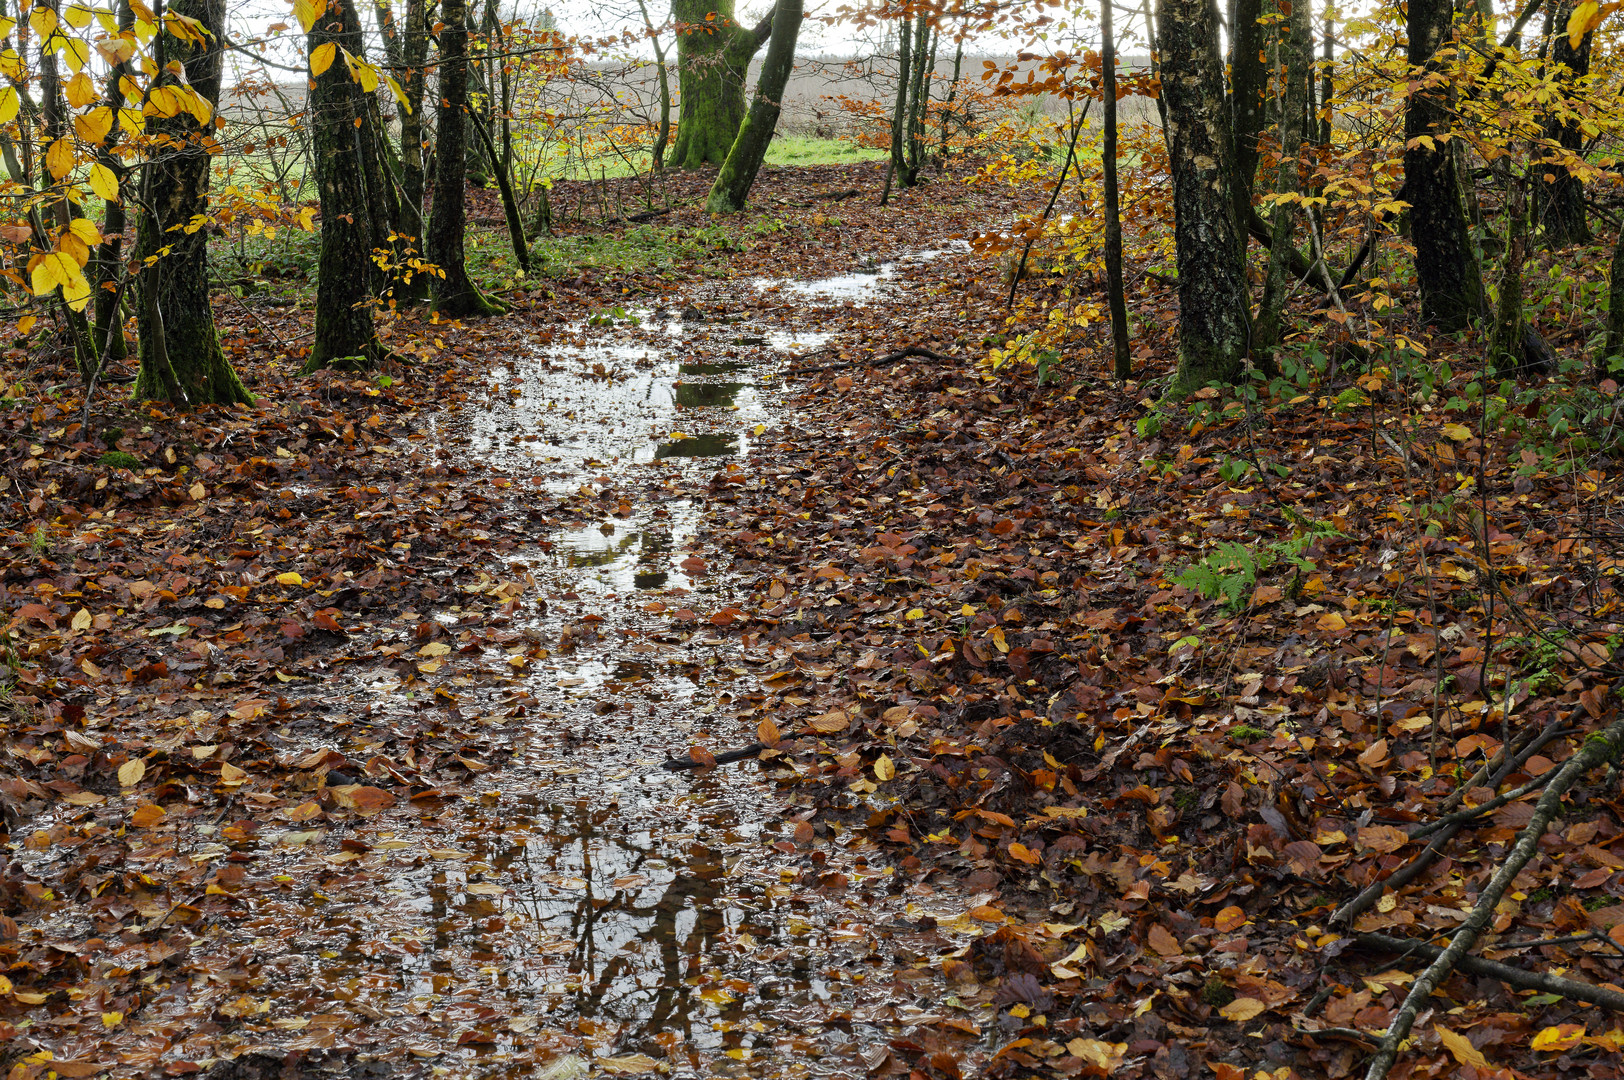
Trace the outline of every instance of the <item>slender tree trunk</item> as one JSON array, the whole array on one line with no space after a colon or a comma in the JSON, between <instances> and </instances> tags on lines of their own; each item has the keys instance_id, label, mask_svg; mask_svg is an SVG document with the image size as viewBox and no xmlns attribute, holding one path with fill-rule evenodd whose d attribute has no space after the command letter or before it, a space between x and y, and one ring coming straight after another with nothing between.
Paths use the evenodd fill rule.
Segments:
<instances>
[{"instance_id":1,"label":"slender tree trunk","mask_svg":"<svg viewBox=\"0 0 1624 1080\"><path fill-rule=\"evenodd\" d=\"M1614 247L1610 270L1609 305L1605 339L1601 352L1595 357L1595 372L1597 379L1611 378L1624 383L1624 230L1620 230Z\"/></svg>"},{"instance_id":2,"label":"slender tree trunk","mask_svg":"<svg viewBox=\"0 0 1624 1080\"><path fill-rule=\"evenodd\" d=\"M370 191L372 177L362 140L367 133L365 94L351 76L341 54L316 78L308 101L313 126L314 168L321 204L321 248L319 257L314 341L303 372L308 373L332 366L354 371L371 367L384 353L374 329L377 276L373 253L380 240L372 214L377 195ZM313 59L324 46L337 46L360 58L363 54L360 23L351 0L332 0L308 34L308 52Z\"/></svg>"},{"instance_id":3,"label":"slender tree trunk","mask_svg":"<svg viewBox=\"0 0 1624 1080\"><path fill-rule=\"evenodd\" d=\"M1101 56L1103 87L1103 135L1102 158L1104 212L1104 252L1107 277L1107 290L1112 332L1114 372L1116 378L1125 382L1132 374L1123 271L1123 257L1117 168L1118 136L1116 62L1113 21L1113 0L1101 0Z\"/></svg>"},{"instance_id":4,"label":"slender tree trunk","mask_svg":"<svg viewBox=\"0 0 1624 1080\"><path fill-rule=\"evenodd\" d=\"M924 162L924 121L928 106L931 80L934 74L939 33L932 34L927 13L921 11L915 22L915 58L910 90L907 155L909 185L917 184L919 174Z\"/></svg>"},{"instance_id":5,"label":"slender tree trunk","mask_svg":"<svg viewBox=\"0 0 1624 1080\"><path fill-rule=\"evenodd\" d=\"M143 300L139 328L141 366L132 392L137 399L184 399L175 404L249 403L253 400L223 355L209 302L207 230L184 228L200 215L207 216L213 126L204 129L191 114L184 111L172 118L148 117L148 133L164 135L171 145L156 151L146 165L144 211L139 217L136 256L152 263L143 272ZM188 85L212 105L219 103L226 0L176 0L167 6L170 13L197 19L210 34L208 46L193 45L165 33L156 40L160 68L176 59L184 65Z\"/></svg>"},{"instance_id":6,"label":"slender tree trunk","mask_svg":"<svg viewBox=\"0 0 1624 1080\"><path fill-rule=\"evenodd\" d=\"M671 125L671 96L666 49L660 39L659 30L653 23L645 0L636 0L656 56L656 72L660 111L660 118L655 142L652 151L652 172L663 172L665 152L669 144Z\"/></svg>"},{"instance_id":7,"label":"slender tree trunk","mask_svg":"<svg viewBox=\"0 0 1624 1080\"><path fill-rule=\"evenodd\" d=\"M1229 104L1226 98L1215 24L1210 0L1163 0L1157 19L1162 89L1167 109L1179 279L1179 364L1168 394L1178 400L1211 381L1235 381L1243 371L1250 333L1248 291L1228 173L1232 157Z\"/></svg>"},{"instance_id":8,"label":"slender tree trunk","mask_svg":"<svg viewBox=\"0 0 1624 1080\"><path fill-rule=\"evenodd\" d=\"M1550 176L1538 187L1544 199L1540 214L1545 243L1554 248L1590 242L1592 237L1587 218L1583 183L1559 160L1547 160L1535 173L1535 177ZM1576 50L1571 44L1565 28L1574 5L1573 0L1566 0L1557 6L1555 23L1558 28L1551 41L1551 60L1556 66L1555 74L1563 89L1564 104L1570 111L1579 104L1571 88L1589 76L1593 33L1586 33ZM1570 154L1582 154L1584 139L1577 119L1552 117L1546 124L1545 136Z\"/></svg>"},{"instance_id":9,"label":"slender tree trunk","mask_svg":"<svg viewBox=\"0 0 1624 1080\"><path fill-rule=\"evenodd\" d=\"M780 115L783 96L794 67L794 50L803 16L803 0L777 0L773 15L770 44L766 53L751 108L711 189L706 206L707 212L716 213L742 210L764 157Z\"/></svg>"},{"instance_id":10,"label":"slender tree trunk","mask_svg":"<svg viewBox=\"0 0 1624 1080\"><path fill-rule=\"evenodd\" d=\"M941 121L939 132L939 156L945 162L949 152L949 142L952 132L950 127L954 119L953 106L956 100L962 72L962 65L964 54L964 43L962 37L957 37L953 68L944 102L944 108L940 111Z\"/></svg>"},{"instance_id":11,"label":"slender tree trunk","mask_svg":"<svg viewBox=\"0 0 1624 1080\"><path fill-rule=\"evenodd\" d=\"M1332 144L1333 131L1334 71L1335 0L1323 0L1322 64L1320 78L1318 142L1323 151L1329 152Z\"/></svg>"},{"instance_id":12,"label":"slender tree trunk","mask_svg":"<svg viewBox=\"0 0 1624 1080\"><path fill-rule=\"evenodd\" d=\"M474 129L484 143L488 155L496 164L495 178L501 195L510 242L520 269L527 274L532 270L528 249L528 241L525 234L517 201L515 197L506 161L500 158L484 125L475 125Z\"/></svg>"},{"instance_id":13,"label":"slender tree trunk","mask_svg":"<svg viewBox=\"0 0 1624 1080\"><path fill-rule=\"evenodd\" d=\"M374 10L378 25L384 55L391 68L398 69L403 66L403 43L399 32L390 0L374 0Z\"/></svg>"},{"instance_id":14,"label":"slender tree trunk","mask_svg":"<svg viewBox=\"0 0 1624 1080\"><path fill-rule=\"evenodd\" d=\"M911 49L912 26L904 17L898 23L898 62L897 83L890 136L890 154L885 183L880 203L886 206L893 181L900 187L908 186L905 176L904 135L909 77L912 58Z\"/></svg>"},{"instance_id":15,"label":"slender tree trunk","mask_svg":"<svg viewBox=\"0 0 1624 1080\"><path fill-rule=\"evenodd\" d=\"M42 48L40 60L42 144L48 147L58 140L70 138L68 107L64 95L56 54ZM77 366L82 380L88 385L94 377L97 367L97 344L92 338L90 322L81 305L77 310L63 302L62 311L68 331L73 341ZM77 204L68 199L55 199L52 205L55 226L66 227L74 220L83 216ZM41 174L42 185L53 185L67 178L55 175L48 164ZM54 12L57 8L56 0L51 0L44 5Z\"/></svg>"},{"instance_id":16,"label":"slender tree trunk","mask_svg":"<svg viewBox=\"0 0 1624 1080\"><path fill-rule=\"evenodd\" d=\"M1299 161L1303 141L1305 116L1304 101L1312 85L1312 30L1306 4L1294 3L1281 33L1281 49L1286 70L1281 103L1281 159L1276 189L1281 193L1298 193L1301 189ZM1273 210L1270 257L1264 293L1254 325L1252 354L1257 367L1272 378L1278 370L1273 356L1282 336L1282 316L1290 279L1289 268L1293 231L1299 210L1297 203L1281 202Z\"/></svg>"},{"instance_id":17,"label":"slender tree trunk","mask_svg":"<svg viewBox=\"0 0 1624 1080\"><path fill-rule=\"evenodd\" d=\"M1272 68L1264 59L1265 29L1258 21L1265 11L1265 0L1236 0L1231 31L1232 48L1230 62L1231 100L1234 130L1234 173L1231 179L1235 219L1244 224L1251 214L1253 185L1260 155L1258 142L1266 121L1265 98ZM1243 228L1239 239L1244 248L1248 239Z\"/></svg>"},{"instance_id":18,"label":"slender tree trunk","mask_svg":"<svg viewBox=\"0 0 1624 1080\"><path fill-rule=\"evenodd\" d=\"M94 280L95 294L93 343L102 351L100 362L102 367L125 359L129 351L122 330L111 330L116 323L123 323L120 312L121 300L115 285L122 274L123 234L127 228L128 220L121 189L120 197L106 201L102 229L103 243L98 247ZM113 126L103 146L97 149L97 162L112 171L122 190L127 171L121 160L111 152L121 133L118 109L125 102L119 86L121 79L130 73L129 63L123 62L109 68L103 104L113 110ZM118 7L118 24L121 31L133 28L134 15L128 0L121 0Z\"/></svg>"},{"instance_id":19,"label":"slender tree trunk","mask_svg":"<svg viewBox=\"0 0 1624 1080\"><path fill-rule=\"evenodd\" d=\"M1418 87L1412 90L1405 109L1405 199L1409 204L1410 231L1416 248L1416 265L1423 315L1447 331L1462 329L1483 312L1483 288L1479 263L1469 234L1455 158L1451 145L1451 105L1448 87ZM1448 0L1410 0L1408 11L1408 61L1417 79L1442 67L1435 55L1452 33L1453 4Z\"/></svg>"},{"instance_id":20,"label":"slender tree trunk","mask_svg":"<svg viewBox=\"0 0 1624 1080\"><path fill-rule=\"evenodd\" d=\"M1523 366L1523 345L1527 329L1524 305L1523 273L1527 244L1526 187L1528 178L1510 175L1507 169L1506 246L1502 257L1494 324L1489 344L1489 367L1497 373L1512 373Z\"/></svg>"},{"instance_id":21,"label":"slender tree trunk","mask_svg":"<svg viewBox=\"0 0 1624 1080\"><path fill-rule=\"evenodd\" d=\"M444 0L440 36L439 93L436 180L427 240L427 255L437 269L432 281L433 309L450 317L495 314L504 309L483 295L467 274L464 251L464 237L466 226L465 187L468 90L467 73L467 33L465 0Z\"/></svg>"},{"instance_id":22,"label":"slender tree trunk","mask_svg":"<svg viewBox=\"0 0 1624 1080\"><path fill-rule=\"evenodd\" d=\"M672 0L671 9L677 28L679 119L675 143L668 164L685 169L723 162L728 155L746 112L745 85L750 61L770 33L770 21L765 21L752 30L735 22L735 0Z\"/></svg>"}]
</instances>

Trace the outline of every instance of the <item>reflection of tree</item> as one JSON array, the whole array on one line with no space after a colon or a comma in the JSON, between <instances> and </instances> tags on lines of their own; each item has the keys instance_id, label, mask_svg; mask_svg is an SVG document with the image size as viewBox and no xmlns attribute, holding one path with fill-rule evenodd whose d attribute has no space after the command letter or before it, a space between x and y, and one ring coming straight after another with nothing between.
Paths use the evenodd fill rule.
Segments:
<instances>
[{"instance_id":1,"label":"reflection of tree","mask_svg":"<svg viewBox=\"0 0 1624 1080\"><path fill-rule=\"evenodd\" d=\"M726 382L714 383L683 381L673 386L675 402L680 406L691 408L725 408L735 404L737 395L748 384L736 382Z\"/></svg>"},{"instance_id":2,"label":"reflection of tree","mask_svg":"<svg viewBox=\"0 0 1624 1080\"><path fill-rule=\"evenodd\" d=\"M627 833L620 810L589 799L549 808L552 835L564 840L542 866L512 867L514 861L532 862L539 846L512 847L494 861L497 869L535 880L544 872L575 874L588 883L578 902L517 901L549 935L563 933L578 944L570 968L581 976L578 1015L613 1017L626 1025L617 1041L621 1048L648 1047L659 1032L673 1030L692 1040L691 999L684 981L684 957L700 958L719 945L727 924L723 909L716 903L725 873L718 852L696 843L680 854L660 848L649 833ZM650 858L667 857L677 864L661 895L650 903L638 903L638 896L654 886L615 888L609 883L619 876L641 873ZM712 816L703 824L718 831L733 823L731 817ZM658 968L642 963L651 945L659 951ZM616 947L617 930L631 931L630 939Z\"/></svg>"},{"instance_id":3,"label":"reflection of tree","mask_svg":"<svg viewBox=\"0 0 1624 1080\"><path fill-rule=\"evenodd\" d=\"M702 457L732 455L737 452L737 436L730 433L725 434L709 434L658 444L655 453L655 459L666 459L680 457Z\"/></svg>"}]
</instances>

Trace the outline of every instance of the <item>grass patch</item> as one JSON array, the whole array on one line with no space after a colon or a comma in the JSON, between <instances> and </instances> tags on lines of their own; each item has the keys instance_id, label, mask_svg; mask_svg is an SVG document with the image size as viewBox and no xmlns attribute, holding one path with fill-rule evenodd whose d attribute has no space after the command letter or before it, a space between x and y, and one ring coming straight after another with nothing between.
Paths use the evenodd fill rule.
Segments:
<instances>
[{"instance_id":1,"label":"grass patch","mask_svg":"<svg viewBox=\"0 0 1624 1080\"><path fill-rule=\"evenodd\" d=\"M807 165L846 164L885 159L886 153L880 150L858 147L843 140L793 136L775 138L770 144L765 157L766 164L781 165Z\"/></svg>"}]
</instances>

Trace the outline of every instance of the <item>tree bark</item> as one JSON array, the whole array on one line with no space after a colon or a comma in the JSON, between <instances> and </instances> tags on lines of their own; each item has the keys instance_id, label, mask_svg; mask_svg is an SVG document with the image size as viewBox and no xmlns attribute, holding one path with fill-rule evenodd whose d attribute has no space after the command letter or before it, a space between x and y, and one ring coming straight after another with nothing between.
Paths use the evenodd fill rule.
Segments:
<instances>
[{"instance_id":1,"label":"tree bark","mask_svg":"<svg viewBox=\"0 0 1624 1080\"><path fill-rule=\"evenodd\" d=\"M1234 174L1232 178L1232 194L1235 204L1234 214L1237 221L1245 222L1251 209L1253 188L1259 157L1258 140L1265 126L1265 98L1271 69L1262 56L1265 46L1265 28L1257 21L1264 12L1264 0L1236 0L1231 31L1233 42L1230 61L1230 91L1234 133ZM1242 231L1239 240L1244 250L1248 239Z\"/></svg>"},{"instance_id":2,"label":"tree bark","mask_svg":"<svg viewBox=\"0 0 1624 1080\"><path fill-rule=\"evenodd\" d=\"M208 192L212 154L218 151L213 120L205 127L184 110L173 118L148 118L148 132L163 135L170 143L150 157L146 166L144 209L138 222L136 257L156 263L143 271L143 302L139 319L140 367L133 391L135 398L173 400L177 393L183 398L175 404L251 403L253 399L222 354L209 300L207 230L186 227L208 211ZM211 36L208 46L191 45L163 32L157 39L160 66L178 59L184 66L187 84L213 106L219 102L226 0L177 0L167 6L170 12L199 20Z\"/></svg>"},{"instance_id":3,"label":"tree bark","mask_svg":"<svg viewBox=\"0 0 1624 1080\"><path fill-rule=\"evenodd\" d=\"M355 371L373 366L384 354L374 327L376 268L372 253L385 239L377 233L373 212L381 193L370 190L375 179L361 140L367 135L365 94L352 77L341 53L315 79L309 102L313 131L314 165L321 206L321 247L319 256L314 341L304 369L305 374L331 366ZM361 28L352 0L330 0L326 11L308 33L309 55L331 43L359 58L363 55Z\"/></svg>"},{"instance_id":4,"label":"tree bark","mask_svg":"<svg viewBox=\"0 0 1624 1080\"><path fill-rule=\"evenodd\" d=\"M1232 154L1229 105L1225 95L1215 21L1209 0L1162 0L1157 29L1163 98L1166 106L1175 217L1175 237L1179 275L1179 364L1168 393L1176 400L1212 381L1235 381L1242 372L1250 334L1247 284L1230 185Z\"/></svg>"},{"instance_id":5,"label":"tree bark","mask_svg":"<svg viewBox=\"0 0 1624 1080\"><path fill-rule=\"evenodd\" d=\"M1597 379L1612 378L1624 382L1624 373L1619 368L1624 365L1624 230L1621 230L1615 243L1610 269L1609 306L1605 340L1601 351L1595 361L1595 371Z\"/></svg>"},{"instance_id":6,"label":"tree bark","mask_svg":"<svg viewBox=\"0 0 1624 1080\"><path fill-rule=\"evenodd\" d=\"M1113 369L1116 379L1126 381L1132 373L1123 271L1123 259L1117 167L1118 141L1116 62L1113 20L1113 0L1101 0L1101 55L1103 88L1103 134L1102 157L1104 211L1104 256L1107 275L1107 292L1112 331Z\"/></svg>"},{"instance_id":7,"label":"tree bark","mask_svg":"<svg viewBox=\"0 0 1624 1080\"><path fill-rule=\"evenodd\" d=\"M122 329L110 332L115 323L121 323L121 301L116 285L122 273L123 234L128 224L122 190L119 198L106 202L102 228L103 242L97 249L94 282L95 289L93 342L102 349L100 366L124 360L129 352ZM103 104L113 110L113 126L103 146L97 149L97 160L114 174L122 188L127 172L123 162L111 152L121 133L118 109L125 103L119 81L130 73L129 63L122 62L109 68ZM128 0L120 0L117 15L119 30L127 30L134 26L134 14Z\"/></svg>"},{"instance_id":8,"label":"tree bark","mask_svg":"<svg viewBox=\"0 0 1624 1080\"><path fill-rule=\"evenodd\" d=\"M880 203L886 206L893 182L902 189L910 186L911 180L907 174L904 143L907 112L909 77L912 63L912 25L907 18L901 18L898 25L898 62L897 83L890 134L890 157Z\"/></svg>"},{"instance_id":9,"label":"tree bark","mask_svg":"<svg viewBox=\"0 0 1624 1080\"><path fill-rule=\"evenodd\" d=\"M437 158L435 188L427 239L428 260L437 268L432 281L433 309L450 317L496 314L504 308L483 295L467 274L464 250L466 219L465 194L466 142L467 129L465 123L468 102L466 0L445 0L442 6L442 27L439 37L440 54Z\"/></svg>"},{"instance_id":10,"label":"tree bark","mask_svg":"<svg viewBox=\"0 0 1624 1080\"><path fill-rule=\"evenodd\" d=\"M753 29L740 26L735 20L735 0L672 0L671 11L677 26L679 113L677 136L667 165L690 169L724 162L728 155L746 113L745 83L750 61L769 35L771 23L766 20Z\"/></svg>"},{"instance_id":11,"label":"tree bark","mask_svg":"<svg viewBox=\"0 0 1624 1080\"><path fill-rule=\"evenodd\" d=\"M1404 198L1409 204L1410 233L1416 248L1416 265L1423 315L1446 331L1463 329L1483 312L1484 296L1480 266L1469 235L1455 158L1450 144L1451 108L1448 78L1436 54L1452 33L1453 5L1450 0L1410 0L1408 11L1408 54L1413 86L1405 111Z\"/></svg>"},{"instance_id":12,"label":"tree bark","mask_svg":"<svg viewBox=\"0 0 1624 1080\"><path fill-rule=\"evenodd\" d=\"M1276 191L1284 194L1301 192L1299 158L1304 140L1305 100L1311 85L1312 31L1306 4L1293 3L1290 14L1282 25L1281 46L1286 72L1281 98L1281 158ZM1252 354L1256 366L1271 378L1278 372L1273 356L1282 336L1282 318L1289 281L1290 256L1294 253L1292 236L1300 206L1294 202L1280 202L1273 211L1270 256L1264 292L1254 327Z\"/></svg>"},{"instance_id":13,"label":"tree bark","mask_svg":"<svg viewBox=\"0 0 1624 1080\"><path fill-rule=\"evenodd\" d=\"M803 0L777 0L773 14L770 45L764 60L751 108L711 189L706 206L707 212L718 213L742 210L764 157L780 115L783 96L794 67L794 50L803 16Z\"/></svg>"},{"instance_id":14,"label":"tree bark","mask_svg":"<svg viewBox=\"0 0 1624 1080\"><path fill-rule=\"evenodd\" d=\"M1502 257L1493 330L1489 344L1489 367L1498 374L1512 373L1524 365L1523 343L1527 328L1524 307L1523 273L1527 244L1526 191L1527 177L1508 176L1506 207L1506 246Z\"/></svg>"},{"instance_id":15,"label":"tree bark","mask_svg":"<svg viewBox=\"0 0 1624 1080\"><path fill-rule=\"evenodd\" d=\"M1543 197L1539 215L1546 244L1554 248L1587 243L1593 238L1587 220L1583 184L1561 161L1546 161L1535 172L1536 178L1549 174L1551 178L1540 184L1539 189ZM1572 0L1557 5L1554 21L1556 28L1551 44L1551 59L1556 68L1555 74L1563 89L1562 109L1569 112L1578 106L1571 89L1589 75L1593 33L1586 33L1577 49L1572 46L1565 29L1574 5ZM1544 135L1565 151L1577 155L1582 153L1584 139L1577 119L1569 115L1549 118Z\"/></svg>"}]
</instances>

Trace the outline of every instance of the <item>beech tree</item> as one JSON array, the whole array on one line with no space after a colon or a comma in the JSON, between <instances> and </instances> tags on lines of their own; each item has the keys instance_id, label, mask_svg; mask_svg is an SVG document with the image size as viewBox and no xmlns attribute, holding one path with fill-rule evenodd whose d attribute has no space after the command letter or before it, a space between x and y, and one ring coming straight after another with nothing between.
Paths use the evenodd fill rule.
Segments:
<instances>
[{"instance_id":1,"label":"beech tree","mask_svg":"<svg viewBox=\"0 0 1624 1080\"><path fill-rule=\"evenodd\" d=\"M363 55L361 23L351 0L329 0L326 13L319 17L307 36L313 84L309 99L315 172L321 207L321 232L314 342L303 370L308 373L331 365L355 369L373 365L383 353L374 328L375 278L374 248L383 246L387 237L376 235L372 210L384 194L370 189L373 172L364 161L368 101L348 64Z\"/></svg>"},{"instance_id":2,"label":"beech tree","mask_svg":"<svg viewBox=\"0 0 1624 1080\"><path fill-rule=\"evenodd\" d=\"M148 134L163 136L147 163L136 240L136 256L144 262L138 318L141 363L133 391L137 399L164 399L180 404L248 403L253 400L222 353L209 300L207 230L196 227L208 214L211 159L217 149L212 108L219 100L226 0L172 0L168 12L195 21L195 26L167 20L154 45L158 74L151 98L177 78L167 65L178 62L192 91L210 107L205 119L186 109L148 117Z\"/></svg>"},{"instance_id":3,"label":"beech tree","mask_svg":"<svg viewBox=\"0 0 1624 1080\"><path fill-rule=\"evenodd\" d=\"M427 234L427 257L438 268L432 283L433 309L451 317L497 314L504 307L484 295L467 275L463 240L466 230L465 177L468 98L468 56L465 0L444 0L439 38L439 103L437 111L437 157L433 202Z\"/></svg>"},{"instance_id":4,"label":"beech tree","mask_svg":"<svg viewBox=\"0 0 1624 1080\"><path fill-rule=\"evenodd\" d=\"M746 78L750 62L772 33L773 19L770 13L753 28L742 27L735 20L736 0L672 0L671 13L677 25L677 52L679 112L677 136L666 165L687 168L725 162L746 114Z\"/></svg>"},{"instance_id":5,"label":"beech tree","mask_svg":"<svg viewBox=\"0 0 1624 1080\"><path fill-rule=\"evenodd\" d=\"M1166 108L1179 280L1179 363L1168 395L1177 399L1210 382L1236 380L1243 370L1250 334L1249 302L1240 230L1233 203L1233 154L1230 104L1224 92L1224 72L1218 49L1216 24L1209 0L1162 0L1157 22L1162 94Z\"/></svg>"},{"instance_id":6,"label":"beech tree","mask_svg":"<svg viewBox=\"0 0 1624 1080\"><path fill-rule=\"evenodd\" d=\"M1452 124L1452 90L1438 51L1452 36L1454 8L1451 0L1409 0L1407 22L1408 36L1407 59L1412 71L1412 89L1405 108L1404 199L1408 204L1411 236L1416 250L1416 269L1423 315L1445 330L1462 329L1483 312L1484 294L1480 265L1469 234L1455 154L1450 144Z\"/></svg>"},{"instance_id":7,"label":"beech tree","mask_svg":"<svg viewBox=\"0 0 1624 1080\"><path fill-rule=\"evenodd\" d=\"M761 70L753 102L710 192L706 208L708 212L716 213L742 210L771 141L781 112L782 99L794 66L794 51L803 17L803 0L778 0L774 10L770 45Z\"/></svg>"}]
</instances>

